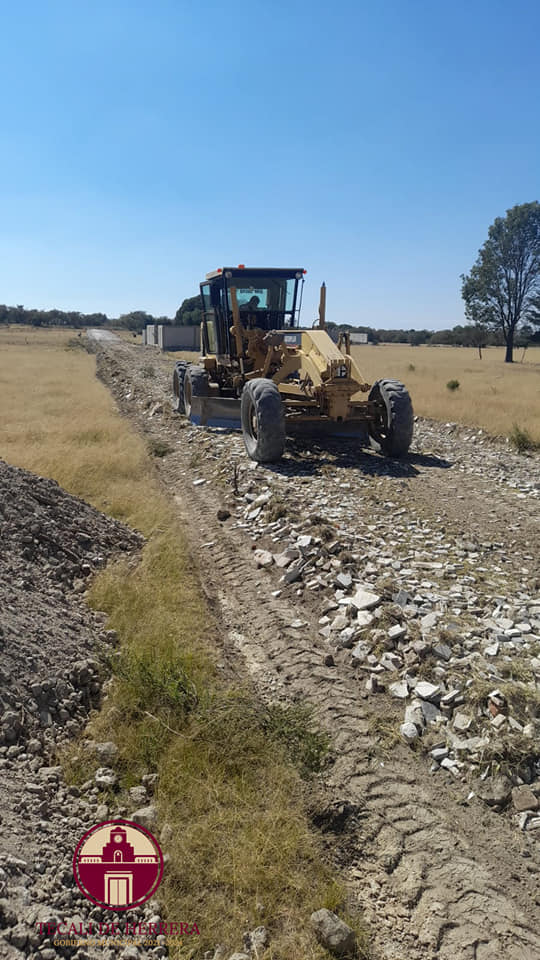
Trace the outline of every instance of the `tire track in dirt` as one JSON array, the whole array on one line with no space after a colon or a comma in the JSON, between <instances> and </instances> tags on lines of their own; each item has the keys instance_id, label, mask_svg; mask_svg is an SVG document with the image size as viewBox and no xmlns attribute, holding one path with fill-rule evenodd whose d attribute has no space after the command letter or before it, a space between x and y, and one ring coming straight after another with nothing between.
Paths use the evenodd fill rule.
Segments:
<instances>
[{"instance_id":1,"label":"tire track in dirt","mask_svg":"<svg viewBox=\"0 0 540 960\"><path fill-rule=\"evenodd\" d=\"M267 579L261 589L261 575L255 571L251 552L241 533L219 523L216 518L216 492L208 485L193 487L184 474L188 468L183 448L167 457L160 470L164 485L172 493L185 522L195 555L201 556L201 530L209 543L200 562L207 590L223 626L225 640L242 658L263 699L303 700L314 704L319 721L332 738L335 760L326 779L335 801L351 807L342 832L347 838L347 859L342 865L354 891L372 921L376 949L381 957L425 960L535 960L540 951L539 865L522 846L522 837L506 821L478 808L463 806L463 785L430 780L425 761L400 744L386 757L379 749L373 722L396 708L387 698L368 700L349 662L337 652L333 666L324 665L328 649L319 638L316 622L303 603L287 597L272 597ZM122 401L123 393L112 386L123 411L136 420L148 435L163 436L161 416L150 419L132 405ZM116 348L113 357L125 385L138 374L130 368L132 353ZM300 615L308 624L300 631L288 625ZM302 496L309 499L309 487L303 487ZM111 386L110 370L103 375Z\"/></svg>"}]
</instances>

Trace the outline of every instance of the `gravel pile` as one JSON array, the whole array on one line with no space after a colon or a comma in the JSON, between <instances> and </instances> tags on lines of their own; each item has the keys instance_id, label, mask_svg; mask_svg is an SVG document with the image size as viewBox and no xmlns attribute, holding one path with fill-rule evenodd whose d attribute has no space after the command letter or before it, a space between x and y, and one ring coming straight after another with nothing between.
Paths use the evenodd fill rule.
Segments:
<instances>
[{"instance_id":1,"label":"gravel pile","mask_svg":"<svg viewBox=\"0 0 540 960\"><path fill-rule=\"evenodd\" d=\"M136 550L143 543L140 536L64 491L53 481L38 477L0 461L0 599L2 610L0 637L2 655L0 682L0 753L9 759L21 751L29 736L37 731L41 740L76 733L89 708L99 695L100 687L96 663L88 653L94 654L100 644L115 643L114 633L100 631L97 638L92 615L75 597L85 591L87 579L112 556Z\"/></svg>"},{"instance_id":2,"label":"gravel pile","mask_svg":"<svg viewBox=\"0 0 540 960\"><path fill-rule=\"evenodd\" d=\"M90 710L99 705L105 679L101 657L116 646L116 633L105 628L105 616L87 609L82 599L89 577L111 558L135 554L143 544L141 536L62 490L55 482L38 477L0 461L0 820L0 957L52 960L56 957L117 957L124 948L65 945L54 946L54 937L39 931L39 923L105 923L118 918L87 901L76 887L71 867L74 850L83 833L110 813L103 801L103 786L93 779L79 787L66 785L59 762L59 750L84 728ZM129 914L129 923L156 917L156 903ZM88 745L105 764L116 750L116 744ZM152 777L137 794L138 806L143 795L149 802L153 789ZM158 944L148 956L165 956L166 948Z\"/></svg>"}]
</instances>

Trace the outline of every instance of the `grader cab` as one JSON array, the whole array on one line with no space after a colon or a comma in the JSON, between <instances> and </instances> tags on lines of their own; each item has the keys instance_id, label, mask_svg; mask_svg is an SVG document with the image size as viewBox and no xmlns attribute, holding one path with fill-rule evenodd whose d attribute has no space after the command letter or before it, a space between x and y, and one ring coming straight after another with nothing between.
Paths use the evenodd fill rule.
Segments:
<instances>
[{"instance_id":1,"label":"grader cab","mask_svg":"<svg viewBox=\"0 0 540 960\"><path fill-rule=\"evenodd\" d=\"M221 268L209 274L200 286L203 314L201 325L201 355L197 364L178 361L173 374L174 407L180 413L185 413L194 424L242 429L247 455L259 462L279 461L284 451L287 436L310 435L355 436L365 444L375 443L386 456L397 457L407 454L413 434L413 408L405 385L393 379L378 380L372 385L366 382L351 354L349 334L343 334L336 345L326 330L326 286L321 288L318 322L311 328L300 328L299 323L305 269L250 268L242 266Z\"/></svg>"}]
</instances>

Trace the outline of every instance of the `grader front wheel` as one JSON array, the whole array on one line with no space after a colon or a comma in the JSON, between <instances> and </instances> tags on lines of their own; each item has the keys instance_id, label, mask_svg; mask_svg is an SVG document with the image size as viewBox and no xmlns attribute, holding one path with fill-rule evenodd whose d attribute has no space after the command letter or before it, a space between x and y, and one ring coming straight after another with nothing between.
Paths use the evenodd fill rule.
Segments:
<instances>
[{"instance_id":1,"label":"grader front wheel","mask_svg":"<svg viewBox=\"0 0 540 960\"><path fill-rule=\"evenodd\" d=\"M273 381L263 378L257 378L245 383L241 398L241 420L244 443L249 457L257 462L274 462L280 459L284 452L286 437L283 405L277 385Z\"/></svg>"},{"instance_id":2,"label":"grader front wheel","mask_svg":"<svg viewBox=\"0 0 540 960\"><path fill-rule=\"evenodd\" d=\"M403 456L408 452L413 436L414 417L412 404L410 396L404 385L399 381L391 379L386 379L375 382L369 394L369 400L377 403L378 413L377 420L369 425L369 431L370 437L386 456L397 458Z\"/></svg>"}]
</instances>

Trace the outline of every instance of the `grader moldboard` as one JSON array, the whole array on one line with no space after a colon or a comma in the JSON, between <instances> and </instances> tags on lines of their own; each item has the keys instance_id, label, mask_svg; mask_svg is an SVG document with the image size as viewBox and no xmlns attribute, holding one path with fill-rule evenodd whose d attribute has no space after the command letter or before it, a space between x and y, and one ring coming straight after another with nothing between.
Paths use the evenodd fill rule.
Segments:
<instances>
[{"instance_id":1,"label":"grader moldboard","mask_svg":"<svg viewBox=\"0 0 540 960\"><path fill-rule=\"evenodd\" d=\"M287 436L310 435L355 436L368 446L372 441L387 457L399 457L407 454L413 435L413 411L410 396L402 383L392 379L377 380L372 386L366 382L350 352L350 336L342 333L336 346L325 328L326 286L322 284L318 320L311 329L298 327L305 269L249 268L242 266L221 268L208 274L200 286L203 311L201 326L201 356L197 365L178 360L173 375L174 407L196 424L242 430L247 453L252 460L271 463L282 458Z\"/></svg>"}]
</instances>

